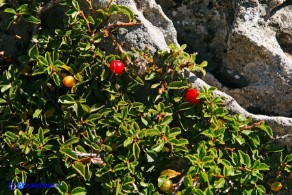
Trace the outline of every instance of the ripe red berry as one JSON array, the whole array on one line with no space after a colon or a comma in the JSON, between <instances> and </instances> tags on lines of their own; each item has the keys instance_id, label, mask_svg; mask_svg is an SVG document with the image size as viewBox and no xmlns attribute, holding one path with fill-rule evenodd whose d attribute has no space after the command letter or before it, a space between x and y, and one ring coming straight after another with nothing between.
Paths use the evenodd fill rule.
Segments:
<instances>
[{"instance_id":1,"label":"ripe red berry","mask_svg":"<svg viewBox=\"0 0 292 195\"><path fill-rule=\"evenodd\" d=\"M199 92L195 89L190 89L186 92L185 97L187 102L194 104L197 104L201 101L197 99L197 97L199 94Z\"/></svg>"},{"instance_id":2,"label":"ripe red berry","mask_svg":"<svg viewBox=\"0 0 292 195\"><path fill-rule=\"evenodd\" d=\"M111 72L112 72L117 75L122 73L124 70L124 63L122 61L118 60L112 60L114 61L110 62L110 67L109 67Z\"/></svg>"}]
</instances>

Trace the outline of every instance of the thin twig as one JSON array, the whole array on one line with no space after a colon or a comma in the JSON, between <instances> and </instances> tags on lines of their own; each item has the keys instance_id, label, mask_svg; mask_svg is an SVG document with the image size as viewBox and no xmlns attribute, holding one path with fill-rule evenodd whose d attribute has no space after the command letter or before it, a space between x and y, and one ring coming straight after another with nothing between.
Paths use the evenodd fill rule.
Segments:
<instances>
[{"instance_id":1,"label":"thin twig","mask_svg":"<svg viewBox=\"0 0 292 195\"><path fill-rule=\"evenodd\" d=\"M110 0L110 1L106 9L108 11L113 1L114 0Z\"/></svg>"},{"instance_id":2,"label":"thin twig","mask_svg":"<svg viewBox=\"0 0 292 195\"><path fill-rule=\"evenodd\" d=\"M81 10L79 11L86 24L87 28L87 30L90 34L92 37L93 34L88 21L83 11Z\"/></svg>"},{"instance_id":3,"label":"thin twig","mask_svg":"<svg viewBox=\"0 0 292 195\"><path fill-rule=\"evenodd\" d=\"M250 130L254 128L263 124L264 122L265 121L261 121L257 122L251 125L247 126L242 126L238 128L241 130Z\"/></svg>"},{"instance_id":4,"label":"thin twig","mask_svg":"<svg viewBox=\"0 0 292 195\"><path fill-rule=\"evenodd\" d=\"M176 193L180 188L182 184L185 177L185 174L179 181L175 187L172 193L172 195L175 195Z\"/></svg>"},{"instance_id":5,"label":"thin twig","mask_svg":"<svg viewBox=\"0 0 292 195\"><path fill-rule=\"evenodd\" d=\"M75 151L73 151L77 156L82 157L100 157L100 154L94 153L86 153Z\"/></svg>"},{"instance_id":6,"label":"thin twig","mask_svg":"<svg viewBox=\"0 0 292 195\"><path fill-rule=\"evenodd\" d=\"M110 30L116 27L131 27L139 25L143 24L142 23L130 22L125 23L127 22L119 22L118 20L118 22L111 24L110 24L105 28L108 30Z\"/></svg>"}]
</instances>

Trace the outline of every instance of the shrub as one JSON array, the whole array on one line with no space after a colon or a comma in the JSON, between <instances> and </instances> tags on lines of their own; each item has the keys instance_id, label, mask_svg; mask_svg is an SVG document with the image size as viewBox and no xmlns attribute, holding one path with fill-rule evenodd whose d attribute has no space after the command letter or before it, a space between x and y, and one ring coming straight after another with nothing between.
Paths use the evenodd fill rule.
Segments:
<instances>
[{"instance_id":1,"label":"shrub","mask_svg":"<svg viewBox=\"0 0 292 195\"><path fill-rule=\"evenodd\" d=\"M200 71L204 74L205 63L195 64L196 54L189 54L184 51L185 46L170 45L168 50L159 52L155 57L146 51L139 51L125 52L113 35L119 27L129 27L139 25L135 20L134 15L130 9L124 6L111 4L105 9L95 9L88 0L88 13L83 12L76 0L63 1L59 4L65 12L59 25L63 28L42 28L33 38L33 43L26 55L21 56L3 71L0 83L1 92L0 105L0 130L1 136L0 167L1 193L6 194L12 192L7 186L11 187L15 194L29 193L34 194L126 194L157 194L161 193L204 194L262 194L267 192L266 187L276 180L291 185L291 168L292 154L285 156L283 149L278 149L268 142L272 137L272 130L261 121L254 122L241 116L228 113L221 99L213 95L214 87L201 89L195 101L186 100L185 93L193 87L182 74L185 68L195 73ZM35 0L15 3L7 3L4 12L12 15L9 27L15 27L23 19L36 25L42 23L36 9L43 2ZM111 72L109 64L115 60L122 61L125 65L125 70L120 69L118 75ZM120 54L105 53L102 46L110 42L114 43ZM41 189L35 189L27 184L51 184L59 184L54 186L45 186ZM126 18L126 22L117 22L117 15ZM25 184L24 189L16 185L19 181ZM61 81L66 77L72 80ZM267 173L270 167L274 169ZM266 174L269 178L264 180Z\"/></svg>"}]
</instances>

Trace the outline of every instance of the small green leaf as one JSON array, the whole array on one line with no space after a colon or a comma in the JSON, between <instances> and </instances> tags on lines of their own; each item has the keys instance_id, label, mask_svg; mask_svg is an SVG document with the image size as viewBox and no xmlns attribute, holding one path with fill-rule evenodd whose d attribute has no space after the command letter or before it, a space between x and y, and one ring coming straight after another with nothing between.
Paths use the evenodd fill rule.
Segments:
<instances>
[{"instance_id":1,"label":"small green leaf","mask_svg":"<svg viewBox=\"0 0 292 195\"><path fill-rule=\"evenodd\" d=\"M44 133L42 128L39 128L38 133L38 138L41 144L44 144Z\"/></svg>"},{"instance_id":2,"label":"small green leaf","mask_svg":"<svg viewBox=\"0 0 292 195\"><path fill-rule=\"evenodd\" d=\"M67 156L68 156L73 159L76 160L78 160L78 156L69 148L61 148L60 151L62 153Z\"/></svg>"},{"instance_id":3,"label":"small green leaf","mask_svg":"<svg viewBox=\"0 0 292 195\"><path fill-rule=\"evenodd\" d=\"M75 0L73 0L72 3L73 7L77 10L81 10L80 9L78 2Z\"/></svg>"},{"instance_id":4,"label":"small green leaf","mask_svg":"<svg viewBox=\"0 0 292 195\"><path fill-rule=\"evenodd\" d=\"M193 179L191 175L186 175L183 181L183 183L186 187L190 187L193 186Z\"/></svg>"},{"instance_id":5,"label":"small green leaf","mask_svg":"<svg viewBox=\"0 0 292 195\"><path fill-rule=\"evenodd\" d=\"M160 123L160 125L168 125L172 122L173 118L172 116L168 116L164 118Z\"/></svg>"},{"instance_id":6,"label":"small green leaf","mask_svg":"<svg viewBox=\"0 0 292 195\"><path fill-rule=\"evenodd\" d=\"M22 193L19 189L15 189L17 190L14 190L14 195L22 195Z\"/></svg>"},{"instance_id":7,"label":"small green leaf","mask_svg":"<svg viewBox=\"0 0 292 195\"><path fill-rule=\"evenodd\" d=\"M4 6L6 4L5 1L6 0L0 0L0 8Z\"/></svg>"},{"instance_id":8,"label":"small green leaf","mask_svg":"<svg viewBox=\"0 0 292 195\"><path fill-rule=\"evenodd\" d=\"M76 161L73 165L72 163L72 168L74 168L86 181L85 173L86 175L85 171L86 173L85 168L87 167L80 162Z\"/></svg>"},{"instance_id":9,"label":"small green leaf","mask_svg":"<svg viewBox=\"0 0 292 195\"><path fill-rule=\"evenodd\" d=\"M59 188L58 186L57 189L61 194L65 194L68 193L68 184L67 186L66 182L62 181L60 185L59 184Z\"/></svg>"},{"instance_id":10,"label":"small green leaf","mask_svg":"<svg viewBox=\"0 0 292 195\"><path fill-rule=\"evenodd\" d=\"M220 178L220 179L214 182L214 187L218 189L223 188L225 184L225 179L224 178Z\"/></svg>"},{"instance_id":11,"label":"small green leaf","mask_svg":"<svg viewBox=\"0 0 292 195\"><path fill-rule=\"evenodd\" d=\"M66 94L64 95L59 97L59 102L63 104L74 104L75 102L74 97L73 99L72 95Z\"/></svg>"},{"instance_id":12,"label":"small green leaf","mask_svg":"<svg viewBox=\"0 0 292 195\"><path fill-rule=\"evenodd\" d=\"M262 185L257 185L256 187L259 192L262 193L266 193L266 190L264 186Z\"/></svg>"},{"instance_id":13,"label":"small green leaf","mask_svg":"<svg viewBox=\"0 0 292 195\"><path fill-rule=\"evenodd\" d=\"M40 24L41 22L41 20L31 15L25 15L24 18L26 21L34 24Z\"/></svg>"},{"instance_id":14,"label":"small green leaf","mask_svg":"<svg viewBox=\"0 0 292 195\"><path fill-rule=\"evenodd\" d=\"M200 172L200 179L204 182L209 183L208 174L205 172Z\"/></svg>"},{"instance_id":15,"label":"small green leaf","mask_svg":"<svg viewBox=\"0 0 292 195\"><path fill-rule=\"evenodd\" d=\"M22 5L16 9L17 12L22 15L23 14L27 13L28 11L28 4L24 4Z\"/></svg>"},{"instance_id":16,"label":"small green leaf","mask_svg":"<svg viewBox=\"0 0 292 195\"><path fill-rule=\"evenodd\" d=\"M157 144L152 147L152 150L156 152L160 152L163 148L165 144L164 142L158 142Z\"/></svg>"},{"instance_id":17,"label":"small green leaf","mask_svg":"<svg viewBox=\"0 0 292 195\"><path fill-rule=\"evenodd\" d=\"M108 14L109 12L110 16L111 14L115 14L116 13L120 10L118 5L114 4L111 4L109 8Z\"/></svg>"},{"instance_id":18,"label":"small green leaf","mask_svg":"<svg viewBox=\"0 0 292 195\"><path fill-rule=\"evenodd\" d=\"M75 74L73 69L69 66L63 64L61 67L63 69L69 72L73 75Z\"/></svg>"},{"instance_id":19,"label":"small green leaf","mask_svg":"<svg viewBox=\"0 0 292 195\"><path fill-rule=\"evenodd\" d=\"M58 86L62 85L61 84L61 80L60 77L57 73L53 73L53 77L54 83Z\"/></svg>"},{"instance_id":20,"label":"small green leaf","mask_svg":"<svg viewBox=\"0 0 292 195\"><path fill-rule=\"evenodd\" d=\"M252 166L251 165L251 161L249 155L240 150L239 151L240 163L243 164L244 164L248 167Z\"/></svg>"},{"instance_id":21,"label":"small green leaf","mask_svg":"<svg viewBox=\"0 0 292 195\"><path fill-rule=\"evenodd\" d=\"M79 142L79 138L77 137L72 137L70 138L63 143L62 146L63 147L72 145Z\"/></svg>"},{"instance_id":22,"label":"small green leaf","mask_svg":"<svg viewBox=\"0 0 292 195\"><path fill-rule=\"evenodd\" d=\"M37 59L37 58L39 55L39 51L37 45L35 44L34 46L30 48L28 54L30 58Z\"/></svg>"},{"instance_id":23,"label":"small green leaf","mask_svg":"<svg viewBox=\"0 0 292 195\"><path fill-rule=\"evenodd\" d=\"M16 11L12 8L7 8L3 11L6 13L16 14Z\"/></svg>"},{"instance_id":24,"label":"small green leaf","mask_svg":"<svg viewBox=\"0 0 292 195\"><path fill-rule=\"evenodd\" d=\"M133 145L133 154L135 159L139 159L140 152L140 148L138 144L138 143L135 142Z\"/></svg>"},{"instance_id":25,"label":"small green leaf","mask_svg":"<svg viewBox=\"0 0 292 195\"><path fill-rule=\"evenodd\" d=\"M264 170L262 171L266 170L269 170L269 166L267 164L263 163L259 163L259 165L255 167L254 168L258 170Z\"/></svg>"},{"instance_id":26,"label":"small green leaf","mask_svg":"<svg viewBox=\"0 0 292 195\"><path fill-rule=\"evenodd\" d=\"M232 176L234 175L234 170L233 166L226 166L228 165L224 166L223 171L223 173L225 177Z\"/></svg>"},{"instance_id":27,"label":"small green leaf","mask_svg":"<svg viewBox=\"0 0 292 195\"><path fill-rule=\"evenodd\" d=\"M168 87L170 89L185 89L189 88L188 83L184 81L175 81L171 83L170 83Z\"/></svg>"},{"instance_id":28,"label":"small green leaf","mask_svg":"<svg viewBox=\"0 0 292 195\"><path fill-rule=\"evenodd\" d=\"M123 146L126 147L131 144L132 144L133 140L132 137L129 137L124 141Z\"/></svg>"},{"instance_id":29,"label":"small green leaf","mask_svg":"<svg viewBox=\"0 0 292 195\"><path fill-rule=\"evenodd\" d=\"M256 127L266 132L269 136L271 139L273 136L273 130L268 126L264 124L262 124L259 126Z\"/></svg>"},{"instance_id":30,"label":"small green leaf","mask_svg":"<svg viewBox=\"0 0 292 195\"><path fill-rule=\"evenodd\" d=\"M82 187L77 187L73 189L70 193L70 195L86 195L87 193L86 189Z\"/></svg>"}]
</instances>

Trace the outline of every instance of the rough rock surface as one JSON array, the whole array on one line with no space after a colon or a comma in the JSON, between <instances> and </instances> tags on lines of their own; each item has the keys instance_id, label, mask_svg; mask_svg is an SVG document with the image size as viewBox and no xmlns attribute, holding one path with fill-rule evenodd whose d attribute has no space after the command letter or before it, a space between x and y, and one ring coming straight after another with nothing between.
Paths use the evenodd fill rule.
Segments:
<instances>
[{"instance_id":1,"label":"rough rock surface","mask_svg":"<svg viewBox=\"0 0 292 195\"><path fill-rule=\"evenodd\" d=\"M171 0L158 0L165 12L172 20L178 32L178 39L180 43L187 43L190 50L199 52L199 56L209 61L210 66L209 69L214 75L226 88L220 88L235 98L247 110L256 114L280 115L290 117L292 117L292 60L291 56L292 28L291 22L292 14L292 5L285 6L281 6L285 0L215 0L183 0L179 1Z\"/></svg>"},{"instance_id":2,"label":"rough rock surface","mask_svg":"<svg viewBox=\"0 0 292 195\"><path fill-rule=\"evenodd\" d=\"M178 44L177 41L176 31L172 22L164 13L159 5L153 0L142 1L138 0L116 0L112 2L114 3L127 6L134 12L137 21L142 23L141 25L134 27L120 28L118 33L116 34L119 41L123 44L123 48L129 50L133 47L142 50L147 48L153 53L160 49L166 48L168 44L174 43ZM107 0L105 4L103 0L95 0L97 8L98 7L107 5L108 1Z\"/></svg>"}]
</instances>

